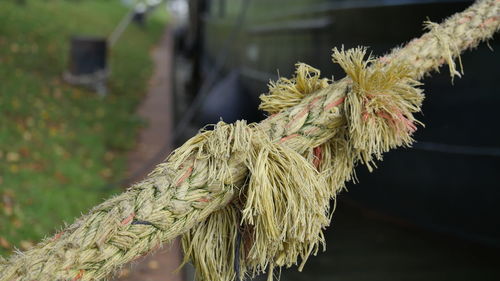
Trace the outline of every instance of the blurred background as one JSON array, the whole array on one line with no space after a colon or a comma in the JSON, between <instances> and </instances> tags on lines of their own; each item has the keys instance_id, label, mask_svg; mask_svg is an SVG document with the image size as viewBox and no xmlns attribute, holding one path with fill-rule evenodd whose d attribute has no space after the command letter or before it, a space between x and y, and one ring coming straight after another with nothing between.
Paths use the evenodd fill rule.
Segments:
<instances>
[{"instance_id":1,"label":"blurred background","mask_svg":"<svg viewBox=\"0 0 500 281\"><path fill-rule=\"evenodd\" d=\"M137 161L131 159L131 153L139 150L139 133L152 124L139 113L139 108L158 79L152 80L156 67L153 52L161 43L165 33L168 16L165 4L160 1L78 0L29 0L25 1L7 0L0 3L0 255L7 256L16 248L26 250L40 239L57 232L64 222L72 223L74 218L111 195L121 192L126 185L141 178L130 178L135 173L143 174L148 171L130 171ZM159 64L167 65L167 61L158 61Z\"/></svg>"},{"instance_id":2,"label":"blurred background","mask_svg":"<svg viewBox=\"0 0 500 281\"><path fill-rule=\"evenodd\" d=\"M470 5L474 1L430 0L222 0L123 1L113 0L11 0L0 2L0 213L0 254L6 256L15 247L27 249L36 241L110 195L142 177L174 148L196 133L204 124L243 119L258 121L266 117L257 108L260 94L266 93L268 81L292 76L295 62L303 62L320 69L324 77L339 79L345 75L330 59L332 47L368 46L374 55L379 56L423 33L424 20L438 22ZM358 166L358 184L348 183L348 191L339 194L332 224L326 234L328 251L311 258L302 273L293 268L274 273L284 280L336 280L345 281L392 280L500 280L500 188L500 133L498 127L500 41L498 36L461 56L465 75L451 81L447 67L423 80L426 97L420 119L426 126L417 131L415 147L389 152L374 173ZM120 272L120 280L193 280L192 268L171 275L180 258L179 247L175 244Z\"/></svg>"}]
</instances>

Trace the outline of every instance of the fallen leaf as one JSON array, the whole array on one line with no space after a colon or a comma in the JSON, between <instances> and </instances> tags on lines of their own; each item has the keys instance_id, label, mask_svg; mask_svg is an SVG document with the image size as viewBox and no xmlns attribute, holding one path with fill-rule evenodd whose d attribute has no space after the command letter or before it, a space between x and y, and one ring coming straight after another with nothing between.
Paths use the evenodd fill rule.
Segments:
<instances>
[{"instance_id":1,"label":"fallen leaf","mask_svg":"<svg viewBox=\"0 0 500 281\"><path fill-rule=\"evenodd\" d=\"M14 164L12 165L10 165L9 168L10 172L13 173L17 173L19 170L19 166Z\"/></svg>"},{"instance_id":2,"label":"fallen leaf","mask_svg":"<svg viewBox=\"0 0 500 281\"><path fill-rule=\"evenodd\" d=\"M23 148L20 148L19 153L25 158L29 157L30 153L30 152L29 148L25 147L21 147Z\"/></svg>"},{"instance_id":3,"label":"fallen leaf","mask_svg":"<svg viewBox=\"0 0 500 281\"><path fill-rule=\"evenodd\" d=\"M121 278L122 277L128 277L130 274L130 270L127 268L125 268L121 270L118 276Z\"/></svg>"},{"instance_id":4,"label":"fallen leaf","mask_svg":"<svg viewBox=\"0 0 500 281\"><path fill-rule=\"evenodd\" d=\"M3 209L6 216L11 216L13 214L13 210L12 206L3 206Z\"/></svg>"},{"instance_id":5,"label":"fallen leaf","mask_svg":"<svg viewBox=\"0 0 500 281\"><path fill-rule=\"evenodd\" d=\"M158 261L154 260L152 260L148 262L148 267L151 269L155 270L159 268L159 264Z\"/></svg>"},{"instance_id":6,"label":"fallen leaf","mask_svg":"<svg viewBox=\"0 0 500 281\"><path fill-rule=\"evenodd\" d=\"M22 222L18 219L14 219L12 222L13 226L16 228L20 228L22 226Z\"/></svg>"},{"instance_id":7,"label":"fallen leaf","mask_svg":"<svg viewBox=\"0 0 500 281\"><path fill-rule=\"evenodd\" d=\"M16 152L8 152L6 156L6 157L7 162L15 162L19 161L20 157L18 153Z\"/></svg>"},{"instance_id":8,"label":"fallen leaf","mask_svg":"<svg viewBox=\"0 0 500 281\"><path fill-rule=\"evenodd\" d=\"M115 157L114 153L110 151L107 151L104 156L104 159L107 161L112 161Z\"/></svg>"},{"instance_id":9,"label":"fallen leaf","mask_svg":"<svg viewBox=\"0 0 500 281\"><path fill-rule=\"evenodd\" d=\"M15 98L14 98L11 103L13 108L16 109L18 109L20 106L20 102Z\"/></svg>"},{"instance_id":10,"label":"fallen leaf","mask_svg":"<svg viewBox=\"0 0 500 281\"><path fill-rule=\"evenodd\" d=\"M27 141L31 140L32 136L32 134L30 132L26 131L23 133L23 139Z\"/></svg>"},{"instance_id":11,"label":"fallen leaf","mask_svg":"<svg viewBox=\"0 0 500 281\"><path fill-rule=\"evenodd\" d=\"M54 174L54 176L59 182L64 184L69 182L69 179L60 172L58 171L57 170Z\"/></svg>"},{"instance_id":12,"label":"fallen leaf","mask_svg":"<svg viewBox=\"0 0 500 281\"><path fill-rule=\"evenodd\" d=\"M20 246L22 250L28 250L34 246L34 243L31 241L23 240L20 242Z\"/></svg>"},{"instance_id":13,"label":"fallen leaf","mask_svg":"<svg viewBox=\"0 0 500 281\"><path fill-rule=\"evenodd\" d=\"M53 94L54 98L59 99L62 97L62 90L59 88L55 88Z\"/></svg>"},{"instance_id":14,"label":"fallen leaf","mask_svg":"<svg viewBox=\"0 0 500 281\"><path fill-rule=\"evenodd\" d=\"M0 247L7 249L11 249L9 248L11 247L9 242L3 237L0 236Z\"/></svg>"},{"instance_id":15,"label":"fallen leaf","mask_svg":"<svg viewBox=\"0 0 500 281\"><path fill-rule=\"evenodd\" d=\"M2 194L1 200L1 204L2 208L3 209L6 216L10 216L13 214L14 196L11 190L5 190Z\"/></svg>"},{"instance_id":16,"label":"fallen leaf","mask_svg":"<svg viewBox=\"0 0 500 281\"><path fill-rule=\"evenodd\" d=\"M86 159L84 163L84 166L87 168L91 168L94 164L94 162L90 159Z\"/></svg>"},{"instance_id":17,"label":"fallen leaf","mask_svg":"<svg viewBox=\"0 0 500 281\"><path fill-rule=\"evenodd\" d=\"M58 129L55 127L51 126L50 128L49 126L49 132L50 136L56 136L58 132Z\"/></svg>"},{"instance_id":18,"label":"fallen leaf","mask_svg":"<svg viewBox=\"0 0 500 281\"><path fill-rule=\"evenodd\" d=\"M35 125L35 121L32 117L28 117L26 121L27 126L30 127L31 127Z\"/></svg>"},{"instance_id":19,"label":"fallen leaf","mask_svg":"<svg viewBox=\"0 0 500 281\"><path fill-rule=\"evenodd\" d=\"M104 168L100 173L103 178L110 178L112 175L112 170L108 168Z\"/></svg>"},{"instance_id":20,"label":"fallen leaf","mask_svg":"<svg viewBox=\"0 0 500 281\"><path fill-rule=\"evenodd\" d=\"M19 45L15 43L11 44L10 48L11 52L16 53L19 49Z\"/></svg>"}]
</instances>

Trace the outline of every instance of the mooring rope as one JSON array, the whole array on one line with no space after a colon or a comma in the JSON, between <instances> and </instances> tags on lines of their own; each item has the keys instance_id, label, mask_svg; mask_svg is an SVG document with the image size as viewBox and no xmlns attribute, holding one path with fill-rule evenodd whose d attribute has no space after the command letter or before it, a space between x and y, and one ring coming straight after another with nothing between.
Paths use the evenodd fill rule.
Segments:
<instances>
[{"instance_id":1,"label":"mooring rope","mask_svg":"<svg viewBox=\"0 0 500 281\"><path fill-rule=\"evenodd\" d=\"M413 143L411 136L418 123L412 114L419 112L423 96L416 79L448 62L452 76L459 74L454 62L461 52L492 36L500 27L500 0L480 0L466 10L451 17L439 25L428 23L429 32L380 59L366 58L365 49L334 50L333 60L343 67L347 74L346 78L333 82L319 78L319 71L299 64L295 78L279 80L270 86L270 94L264 97L261 107L272 114L259 124L246 124L243 120L232 124L218 123L213 130L202 132L185 143L143 181L132 186L125 192L102 203L67 227L25 252L18 252L6 260L0 259L0 281L100 280L110 276L123 265L153 251L181 234L186 258L196 266L198 280L235 280L237 270L240 278L266 271L272 272L274 267L291 266L301 260L300 270L310 254L316 253L325 244L322 231L330 222L329 200L352 178L355 165L361 163L373 167L373 162L389 149Z\"/></svg>"}]
</instances>

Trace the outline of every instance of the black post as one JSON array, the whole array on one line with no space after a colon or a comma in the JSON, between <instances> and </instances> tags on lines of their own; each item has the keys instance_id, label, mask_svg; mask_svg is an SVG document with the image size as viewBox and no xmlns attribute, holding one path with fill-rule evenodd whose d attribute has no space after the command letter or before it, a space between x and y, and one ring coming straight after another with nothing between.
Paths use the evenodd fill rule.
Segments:
<instances>
[{"instance_id":1,"label":"black post","mask_svg":"<svg viewBox=\"0 0 500 281\"><path fill-rule=\"evenodd\" d=\"M70 49L69 70L64 76L66 81L72 84L80 85L90 87L97 91L100 95L104 96L106 93L106 79L108 75L107 62L107 56L108 52L107 48L107 38L97 37L75 36L71 38Z\"/></svg>"},{"instance_id":2,"label":"black post","mask_svg":"<svg viewBox=\"0 0 500 281\"><path fill-rule=\"evenodd\" d=\"M76 36L71 38L70 57L70 73L76 76L83 75L90 75L100 71L105 71L107 67L107 44L105 38L97 37L84 37Z\"/></svg>"}]
</instances>

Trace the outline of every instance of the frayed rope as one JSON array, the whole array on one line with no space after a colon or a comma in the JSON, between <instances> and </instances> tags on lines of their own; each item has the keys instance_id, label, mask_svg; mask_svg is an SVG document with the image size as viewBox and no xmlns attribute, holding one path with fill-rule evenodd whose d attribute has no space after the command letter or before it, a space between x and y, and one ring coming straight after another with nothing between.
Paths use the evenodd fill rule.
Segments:
<instances>
[{"instance_id":1,"label":"frayed rope","mask_svg":"<svg viewBox=\"0 0 500 281\"><path fill-rule=\"evenodd\" d=\"M295 265L301 260L299 271L311 254L315 254L326 245L322 231L329 223L329 201L337 194L339 183L344 183L353 177L353 169L357 162L365 163L370 169L374 158L379 159L382 153L392 148L412 143L411 134L416 130L415 119L412 114L419 111L423 96L416 86L421 85L409 77L407 67L398 65L384 66L366 54L366 49L360 48L352 50L334 50L334 61L342 66L351 80L345 84L346 97L333 104L343 108L345 122L332 129L338 131L338 135L322 145L311 149L305 156L288 147L285 141L273 142L258 126L245 124L242 120L232 124L218 123L213 131L203 133L186 146L188 150L182 148L173 155L181 155L177 163L185 163L189 157L202 155L219 161L213 163L207 176L214 181L222 181L229 173L227 163L232 153L241 152L240 159L248 170L248 177L240 188L239 196L224 208L212 214L183 237L183 245L185 252L185 262L192 260L199 280L219 280L228 281L256 275L267 270L272 274L272 268ZM328 90L326 85L318 85L318 81L327 82L319 77L319 72L309 73L315 69L299 63L295 77L289 80L282 78L275 83L270 83L270 96L263 96L263 108L269 108L273 112L278 109L277 104L293 104L297 96L305 97L311 88ZM306 106L302 111L298 111L299 118L310 108ZM236 238L239 232L242 236L241 242ZM233 267L236 262L239 266L238 271ZM308 146L305 142L297 146ZM282 102L289 97L290 102ZM325 103L329 109L331 103Z\"/></svg>"},{"instance_id":2,"label":"frayed rope","mask_svg":"<svg viewBox=\"0 0 500 281\"><path fill-rule=\"evenodd\" d=\"M296 264L299 258L305 261L310 254L315 254L325 242L322 231L329 223L329 202L331 195L325 188L326 183L314 166L301 155L287 147L271 141L267 134L254 125L246 126L243 120L233 124L218 123L213 131L204 133L204 140L191 147L191 152L187 153L182 150L173 154L190 155L204 155L199 151L209 151L212 158L217 159L227 157L226 151L235 149L234 143L239 142L247 151L240 158L248 169L249 175L240 189L240 194L231 203L207 217L205 221L199 224L183 236L183 246L185 253L185 262L191 260L195 266L199 280L233 280L237 277L242 279L247 275L254 276L273 266L290 266ZM206 175L212 179L222 180L224 172L213 170L212 174ZM240 277L236 276L235 259L238 259ZM240 242L236 239L238 231L243 235ZM213 150L211 144L217 143L218 150ZM236 246L241 249L236 257ZM224 146L220 142L234 145Z\"/></svg>"},{"instance_id":3,"label":"frayed rope","mask_svg":"<svg viewBox=\"0 0 500 281\"><path fill-rule=\"evenodd\" d=\"M260 124L247 124L242 121L231 124L218 123L213 130L202 132L184 144L143 181L134 185L125 192L102 203L57 234L46 239L27 252L14 254L8 260L0 259L0 281L101 280L116 272L122 265L142 257L182 234L186 260L193 260L199 281L230 280L267 271L272 280L274 267L300 265L300 270L309 256L324 248L323 228L328 225L331 214L328 201L343 188L346 181L355 180L354 168L356 164L365 164L371 169L384 152L392 148L412 144L411 135L419 123L413 115L420 110L423 96L416 81L432 70L457 57L461 51L475 46L500 29L500 0L480 0L465 11L450 18L421 37L379 59L366 56L366 49L334 50L333 60L343 67L348 77L335 82L320 77L319 70L300 64L295 77L289 80L282 78L271 86L269 96L263 96L261 108L272 114Z\"/></svg>"}]
</instances>

